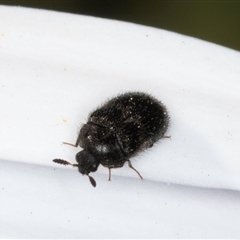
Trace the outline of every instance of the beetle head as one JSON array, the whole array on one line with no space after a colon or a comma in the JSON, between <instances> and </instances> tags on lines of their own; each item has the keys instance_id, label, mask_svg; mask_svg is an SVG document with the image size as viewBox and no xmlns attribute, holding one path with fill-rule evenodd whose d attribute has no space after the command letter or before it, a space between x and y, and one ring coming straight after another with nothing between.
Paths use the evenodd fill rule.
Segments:
<instances>
[{"instance_id":1,"label":"beetle head","mask_svg":"<svg viewBox=\"0 0 240 240\"><path fill-rule=\"evenodd\" d=\"M83 151L78 152L75 157L77 162L78 162L78 169L81 174L86 175L88 176L91 183L95 188L96 184L96 183L94 179L90 176L89 175L90 172L95 172L98 168L99 164L99 160L98 162L97 159L85 150L81 150Z\"/></svg>"}]
</instances>

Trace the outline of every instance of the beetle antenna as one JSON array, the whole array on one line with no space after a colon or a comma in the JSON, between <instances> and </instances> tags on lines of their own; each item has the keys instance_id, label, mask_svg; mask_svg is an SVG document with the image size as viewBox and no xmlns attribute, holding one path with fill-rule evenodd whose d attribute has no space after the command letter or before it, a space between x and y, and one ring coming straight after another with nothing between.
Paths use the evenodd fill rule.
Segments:
<instances>
[{"instance_id":1,"label":"beetle antenna","mask_svg":"<svg viewBox=\"0 0 240 240\"><path fill-rule=\"evenodd\" d=\"M78 167L78 164L73 164L65 160L61 159L53 159L53 162L64 165L70 165L74 167Z\"/></svg>"},{"instance_id":2,"label":"beetle antenna","mask_svg":"<svg viewBox=\"0 0 240 240\"><path fill-rule=\"evenodd\" d=\"M91 183L93 187L96 187L96 182L93 177L90 176L90 175L86 175L88 176Z\"/></svg>"}]
</instances>

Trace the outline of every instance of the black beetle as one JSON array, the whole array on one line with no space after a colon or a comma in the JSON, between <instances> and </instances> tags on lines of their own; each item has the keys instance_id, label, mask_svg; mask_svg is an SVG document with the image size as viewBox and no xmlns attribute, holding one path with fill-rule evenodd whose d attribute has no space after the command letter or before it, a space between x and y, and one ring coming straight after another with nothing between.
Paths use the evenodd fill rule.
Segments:
<instances>
[{"instance_id":1,"label":"black beetle","mask_svg":"<svg viewBox=\"0 0 240 240\"><path fill-rule=\"evenodd\" d=\"M164 135L167 130L169 123L169 117L165 106L155 98L146 93L138 92L131 92L122 94L108 101L90 114L87 122L81 129L75 144L73 144L64 142L62 143L77 147L78 145L84 149L77 153L75 158L78 164L73 164L61 159L54 159L53 161L57 163L67 165L69 164L75 167L78 167L79 172L88 176L91 183L95 188L97 182L88 174L91 172L95 172L100 164L109 169L109 180L111 180L111 168L118 168L123 166L125 162L128 162L129 167L136 171L140 178L143 179L139 172L133 167L130 161L131 157L135 156L142 151L153 146L153 144L163 137L169 137Z\"/></svg>"}]
</instances>

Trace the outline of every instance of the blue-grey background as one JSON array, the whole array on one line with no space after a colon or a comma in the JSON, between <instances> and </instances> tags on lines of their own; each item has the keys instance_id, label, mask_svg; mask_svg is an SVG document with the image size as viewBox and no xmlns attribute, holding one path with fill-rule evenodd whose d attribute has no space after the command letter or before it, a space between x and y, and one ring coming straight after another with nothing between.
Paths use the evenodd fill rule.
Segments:
<instances>
[{"instance_id":1,"label":"blue-grey background","mask_svg":"<svg viewBox=\"0 0 240 240\"><path fill-rule=\"evenodd\" d=\"M212 42L238 50L240 50L240 1L207 1L203 0L199 1L169 1L147 0L53 0L49 1L37 0L0 0L0 4L5 5L23 6L35 8L47 9L93 16L112 19L116 19L140 24L164 29L195 37Z\"/></svg>"}]
</instances>

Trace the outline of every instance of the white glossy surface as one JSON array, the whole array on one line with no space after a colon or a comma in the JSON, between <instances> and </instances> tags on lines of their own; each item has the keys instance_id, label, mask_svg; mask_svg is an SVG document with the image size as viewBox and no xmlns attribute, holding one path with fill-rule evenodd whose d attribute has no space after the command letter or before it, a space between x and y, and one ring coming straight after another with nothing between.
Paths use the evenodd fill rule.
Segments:
<instances>
[{"instance_id":1,"label":"white glossy surface","mask_svg":"<svg viewBox=\"0 0 240 240\"><path fill-rule=\"evenodd\" d=\"M240 237L240 153L239 149L240 135L240 53L226 48L181 35L157 29L121 22L55 12L0 6L1 21L0 36L0 160L0 237L17 238L81 238L85 237L110 238L170 237L213 238ZM62 141L75 142L80 127L86 120L89 113L107 99L125 91L145 91L160 99L168 108L171 118L171 124L168 133L172 138L162 140L152 148L131 161L146 179L141 183L137 175L126 166L112 171L113 178L111 182L106 181L108 170L100 167L97 173L91 174L97 182L96 190L92 187L87 179L70 167L62 167L52 162L52 158L61 158L74 162L74 154L81 149L76 149L61 144Z\"/></svg>"}]
</instances>

